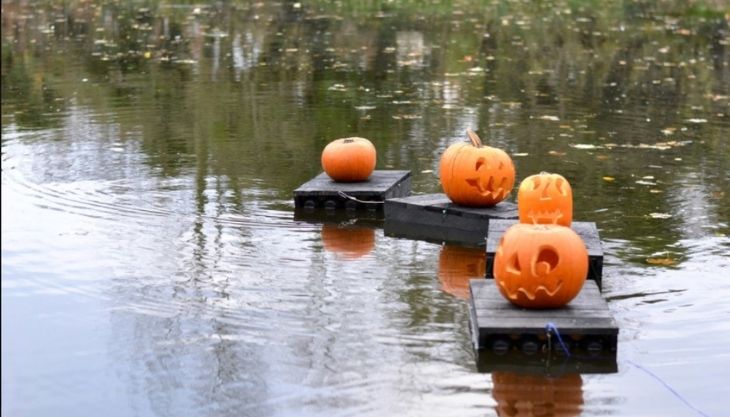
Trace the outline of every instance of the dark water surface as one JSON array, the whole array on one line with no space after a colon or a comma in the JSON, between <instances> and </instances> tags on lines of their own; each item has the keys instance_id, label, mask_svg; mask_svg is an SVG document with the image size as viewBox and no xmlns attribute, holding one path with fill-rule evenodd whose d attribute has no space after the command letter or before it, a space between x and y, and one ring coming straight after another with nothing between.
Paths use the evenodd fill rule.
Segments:
<instances>
[{"instance_id":1,"label":"dark water surface","mask_svg":"<svg viewBox=\"0 0 730 417\"><path fill-rule=\"evenodd\" d=\"M209 6L163 2L2 2L2 413L8 416L430 416L557 415L684 416L730 413L730 109L730 11L724 1L465 1L219 3ZM467 127L514 156L518 181L541 170L563 173L573 186L577 220L596 221L605 246L604 293L620 329L617 374L524 375L516 372L477 373L469 334L465 282L481 266L437 244L387 237L376 220L311 221L295 219L291 191L320 172L319 153L329 140L353 135L371 138L378 151L378 169L412 169L414 194L439 192L438 159L447 146L463 139ZM466 259L467 265L447 265L451 259Z\"/></svg>"}]
</instances>

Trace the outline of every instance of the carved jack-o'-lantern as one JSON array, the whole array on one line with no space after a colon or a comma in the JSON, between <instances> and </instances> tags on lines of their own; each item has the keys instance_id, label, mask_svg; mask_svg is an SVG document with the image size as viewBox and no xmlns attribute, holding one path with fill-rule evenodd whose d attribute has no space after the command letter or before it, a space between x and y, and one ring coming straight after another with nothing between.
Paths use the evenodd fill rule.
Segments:
<instances>
[{"instance_id":1,"label":"carved jack-o'-lantern","mask_svg":"<svg viewBox=\"0 0 730 417\"><path fill-rule=\"evenodd\" d=\"M588 254L584 242L573 230L567 227L556 225L515 224L505 232L496 251L493 271L497 287L504 297L515 305L527 308L558 308L568 303L579 293L586 279L588 268Z\"/></svg>"},{"instance_id":2,"label":"carved jack-o'-lantern","mask_svg":"<svg viewBox=\"0 0 730 417\"><path fill-rule=\"evenodd\" d=\"M321 156L321 163L324 170L334 181L343 182L356 182L365 180L373 173L376 163L376 150L374 146L368 139L356 137L349 137L335 140L329 143L324 149Z\"/></svg>"},{"instance_id":3,"label":"carved jack-o'-lantern","mask_svg":"<svg viewBox=\"0 0 730 417\"><path fill-rule=\"evenodd\" d=\"M544 172L527 177L520 184L517 197L518 203L519 219L521 223L554 224L558 224L569 227L572 221L573 209L572 189L568 181L561 175Z\"/></svg>"},{"instance_id":4,"label":"carved jack-o'-lantern","mask_svg":"<svg viewBox=\"0 0 730 417\"><path fill-rule=\"evenodd\" d=\"M439 257L438 276L441 282L442 290L462 299L467 299L469 295L469 280L473 278L484 278L486 269L486 254L484 249L446 245L442 247Z\"/></svg>"},{"instance_id":5,"label":"carved jack-o'-lantern","mask_svg":"<svg viewBox=\"0 0 730 417\"><path fill-rule=\"evenodd\" d=\"M492 394L497 404L496 409L497 415L515 417L519 416L532 417L543 416L566 417L577 416L581 414L584 402L582 389L583 383L581 375L577 373L555 376L531 375L502 371L494 371L492 375L493 388Z\"/></svg>"},{"instance_id":6,"label":"carved jack-o'-lantern","mask_svg":"<svg viewBox=\"0 0 730 417\"><path fill-rule=\"evenodd\" d=\"M363 227L342 226L334 224L324 224L322 228L321 235L324 249L328 251L333 252L347 259L354 259L359 258L371 252L375 245L375 230L371 228Z\"/></svg>"},{"instance_id":7,"label":"carved jack-o'-lantern","mask_svg":"<svg viewBox=\"0 0 730 417\"><path fill-rule=\"evenodd\" d=\"M459 143L451 145L444 153L441 158L439 171L441 184L445 194L455 203L463 206L482 207L493 206L506 198L512 190L515 180L515 167L509 155L500 149L482 145L481 140L472 130L467 131L471 143Z\"/></svg>"}]
</instances>

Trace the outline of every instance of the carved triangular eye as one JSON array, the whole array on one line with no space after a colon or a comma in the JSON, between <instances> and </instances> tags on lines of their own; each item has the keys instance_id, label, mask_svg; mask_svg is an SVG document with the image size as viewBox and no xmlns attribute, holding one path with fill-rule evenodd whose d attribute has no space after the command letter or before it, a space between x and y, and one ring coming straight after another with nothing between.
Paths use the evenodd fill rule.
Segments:
<instances>
[{"instance_id":1,"label":"carved triangular eye","mask_svg":"<svg viewBox=\"0 0 730 417\"><path fill-rule=\"evenodd\" d=\"M533 191L538 189L540 185L541 181L539 177L533 177L531 183L532 181L532 189Z\"/></svg>"},{"instance_id":2,"label":"carved triangular eye","mask_svg":"<svg viewBox=\"0 0 730 417\"><path fill-rule=\"evenodd\" d=\"M477 159L475 167L475 171L478 171L481 167L481 166L485 164L486 162L485 158L481 157Z\"/></svg>"},{"instance_id":3,"label":"carved triangular eye","mask_svg":"<svg viewBox=\"0 0 730 417\"><path fill-rule=\"evenodd\" d=\"M507 265L507 271L514 274L520 275L521 273L521 266L519 262L519 258L517 253L514 253L511 257Z\"/></svg>"}]
</instances>

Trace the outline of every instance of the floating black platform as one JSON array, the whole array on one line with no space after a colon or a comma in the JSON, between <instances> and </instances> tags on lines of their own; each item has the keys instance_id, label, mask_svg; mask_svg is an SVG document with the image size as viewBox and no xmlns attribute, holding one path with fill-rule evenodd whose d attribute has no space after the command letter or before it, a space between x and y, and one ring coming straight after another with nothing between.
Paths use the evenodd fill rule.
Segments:
<instances>
[{"instance_id":1,"label":"floating black platform","mask_svg":"<svg viewBox=\"0 0 730 417\"><path fill-rule=\"evenodd\" d=\"M572 222L571 227L582 239L586 246L589 257L589 266L587 279L595 281L600 291L602 287L603 249L595 223L591 222ZM517 220L506 220L496 219L490 221L486 245L486 256L487 260L486 273L486 278L494 278L493 271L494 257L501 238L505 231L511 226L517 222Z\"/></svg>"},{"instance_id":2,"label":"floating black platform","mask_svg":"<svg viewBox=\"0 0 730 417\"><path fill-rule=\"evenodd\" d=\"M470 326L474 348L478 351L485 349L495 353L506 353L512 351L518 351L528 354L558 352L563 350L563 343L572 356L591 355L596 356L616 353L618 328L595 282L587 280L579 294L564 308L541 310L529 310L512 305L500 293L494 280L482 279L471 279L470 284Z\"/></svg>"},{"instance_id":3,"label":"floating black platform","mask_svg":"<svg viewBox=\"0 0 730 417\"><path fill-rule=\"evenodd\" d=\"M411 187L411 172L406 170L375 170L366 181L347 183L333 181L326 173L322 173L302 185L294 191L295 209L313 210L318 209L334 210L338 209L357 210L366 209L374 211L383 211L383 203L386 199L406 196L410 195Z\"/></svg>"},{"instance_id":4,"label":"floating black platform","mask_svg":"<svg viewBox=\"0 0 730 417\"><path fill-rule=\"evenodd\" d=\"M445 194L427 194L400 198L393 198L385 201L384 210L385 218L384 231L386 235L431 241L439 243L448 242L464 244L474 246L484 246L489 226L490 219L517 219L517 206L513 203L504 201L492 207L486 208L479 208L465 207L453 204Z\"/></svg>"},{"instance_id":5,"label":"floating black platform","mask_svg":"<svg viewBox=\"0 0 730 417\"><path fill-rule=\"evenodd\" d=\"M523 374L539 374L547 376L562 375L567 373L598 374L616 373L618 369L616 357L616 352L598 351L582 351L574 349L570 357L560 350L551 352L533 352L535 346L526 345L527 352L518 349L506 351L495 351L484 349L475 351L476 370L483 373L504 372L513 372Z\"/></svg>"}]
</instances>

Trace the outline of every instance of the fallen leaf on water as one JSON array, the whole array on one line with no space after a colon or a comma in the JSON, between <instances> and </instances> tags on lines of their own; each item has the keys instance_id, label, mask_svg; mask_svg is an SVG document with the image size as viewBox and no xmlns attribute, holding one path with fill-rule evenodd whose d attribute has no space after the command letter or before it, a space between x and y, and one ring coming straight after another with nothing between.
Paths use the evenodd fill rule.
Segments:
<instances>
[{"instance_id":1,"label":"fallen leaf on water","mask_svg":"<svg viewBox=\"0 0 730 417\"><path fill-rule=\"evenodd\" d=\"M596 145L590 144L571 144L568 146L570 146L576 149L596 149L597 147Z\"/></svg>"},{"instance_id":2,"label":"fallen leaf on water","mask_svg":"<svg viewBox=\"0 0 730 417\"><path fill-rule=\"evenodd\" d=\"M615 178L610 176L606 176L602 177L603 180L608 182L612 182L615 181Z\"/></svg>"},{"instance_id":3,"label":"fallen leaf on water","mask_svg":"<svg viewBox=\"0 0 730 417\"><path fill-rule=\"evenodd\" d=\"M666 128L661 130L661 133L667 136L674 134L677 129L678 128L672 127L668 127Z\"/></svg>"},{"instance_id":4,"label":"fallen leaf on water","mask_svg":"<svg viewBox=\"0 0 730 417\"><path fill-rule=\"evenodd\" d=\"M559 117L555 116L547 115L543 115L537 118L541 119L539 120L555 121L557 121L556 122L560 120Z\"/></svg>"},{"instance_id":5,"label":"fallen leaf on water","mask_svg":"<svg viewBox=\"0 0 730 417\"><path fill-rule=\"evenodd\" d=\"M647 257L646 262L652 265L655 265L670 266L674 265L678 262L674 259L670 258L666 257L668 258L648 258Z\"/></svg>"}]
</instances>

